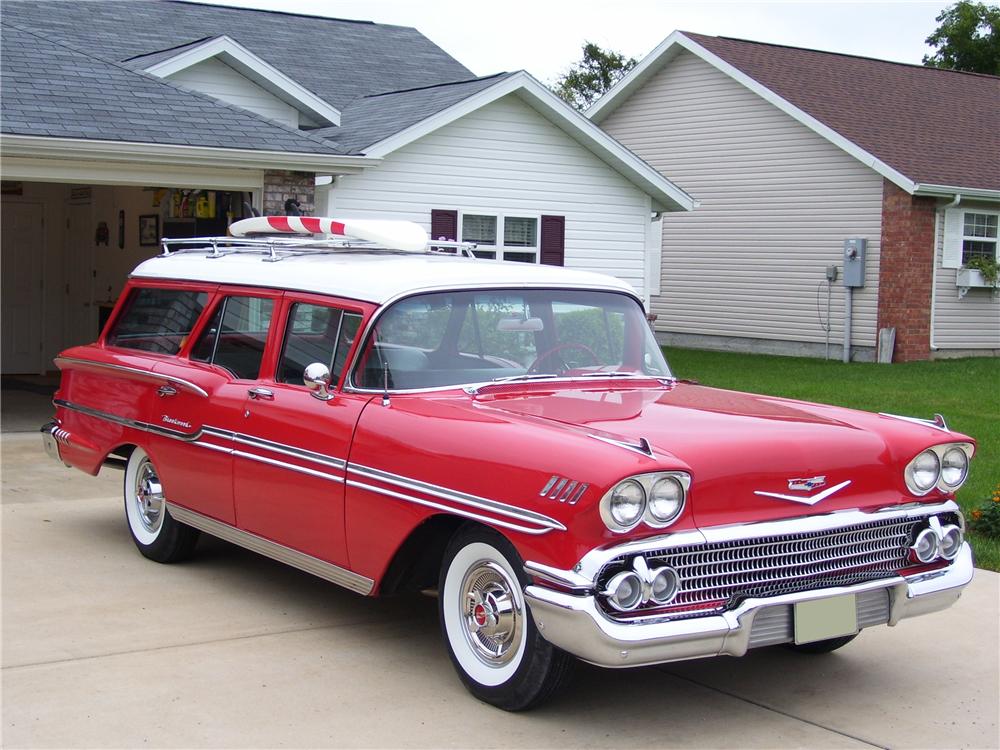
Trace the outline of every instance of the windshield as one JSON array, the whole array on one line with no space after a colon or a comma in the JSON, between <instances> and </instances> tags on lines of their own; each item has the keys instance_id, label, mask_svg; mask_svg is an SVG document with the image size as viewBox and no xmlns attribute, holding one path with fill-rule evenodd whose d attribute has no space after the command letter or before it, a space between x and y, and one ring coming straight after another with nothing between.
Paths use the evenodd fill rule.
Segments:
<instances>
[{"instance_id":1,"label":"windshield","mask_svg":"<svg viewBox=\"0 0 1000 750\"><path fill-rule=\"evenodd\" d=\"M503 379L561 377L595 377L604 374L669 377L669 370L638 303L626 295L608 292L564 290L492 290L425 294L401 300L381 315L367 341L354 374L354 384L360 388L405 390L480 383Z\"/></svg>"}]
</instances>

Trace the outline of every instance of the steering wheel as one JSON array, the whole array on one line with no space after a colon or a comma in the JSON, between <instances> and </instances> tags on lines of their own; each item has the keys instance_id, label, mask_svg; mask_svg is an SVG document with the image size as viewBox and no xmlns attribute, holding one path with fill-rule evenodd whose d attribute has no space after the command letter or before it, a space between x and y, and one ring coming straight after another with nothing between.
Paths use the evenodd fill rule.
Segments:
<instances>
[{"instance_id":1,"label":"steering wheel","mask_svg":"<svg viewBox=\"0 0 1000 750\"><path fill-rule=\"evenodd\" d=\"M567 342L553 347L537 356L527 369L527 374L534 374L538 372L538 368L540 364L552 356L562 351L569 349L579 349L584 351L591 359L593 364L597 365L601 363L595 352L587 346L581 343L571 342ZM569 365L562 359L563 371L569 369Z\"/></svg>"}]
</instances>

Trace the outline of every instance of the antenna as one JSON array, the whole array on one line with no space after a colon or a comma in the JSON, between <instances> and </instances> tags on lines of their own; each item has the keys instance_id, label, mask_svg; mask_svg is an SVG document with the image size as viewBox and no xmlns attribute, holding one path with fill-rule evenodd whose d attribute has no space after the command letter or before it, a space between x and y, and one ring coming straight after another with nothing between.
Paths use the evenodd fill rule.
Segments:
<instances>
[{"instance_id":1,"label":"antenna","mask_svg":"<svg viewBox=\"0 0 1000 750\"><path fill-rule=\"evenodd\" d=\"M390 406L389 387L389 380L388 365L387 361L383 360L383 387L382 406L386 407Z\"/></svg>"}]
</instances>

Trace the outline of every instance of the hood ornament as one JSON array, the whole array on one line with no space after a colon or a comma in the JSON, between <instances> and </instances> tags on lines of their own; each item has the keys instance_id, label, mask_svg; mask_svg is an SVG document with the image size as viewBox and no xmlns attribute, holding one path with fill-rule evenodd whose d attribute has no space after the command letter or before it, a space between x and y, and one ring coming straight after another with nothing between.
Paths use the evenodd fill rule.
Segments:
<instances>
[{"instance_id":1,"label":"hood ornament","mask_svg":"<svg viewBox=\"0 0 1000 750\"><path fill-rule=\"evenodd\" d=\"M788 489L795 491L810 491L822 487L826 485L826 476L817 476L810 478L797 478L788 480Z\"/></svg>"},{"instance_id":2,"label":"hood ornament","mask_svg":"<svg viewBox=\"0 0 1000 750\"><path fill-rule=\"evenodd\" d=\"M647 457L653 457L653 450L648 440L644 437L639 437L637 443L633 443L593 434L588 436L606 443L638 453Z\"/></svg>"},{"instance_id":3,"label":"hood ornament","mask_svg":"<svg viewBox=\"0 0 1000 750\"><path fill-rule=\"evenodd\" d=\"M828 488L812 496L800 496L760 491L754 491L755 495L790 501L804 504L812 506L833 495L851 484L851 480L847 480L839 484ZM798 487L792 487L792 482L806 482L812 480L789 480L789 489L801 489ZM817 477L812 479L824 480L820 486L825 483L825 477ZM809 488L801 487L802 490L808 491Z\"/></svg>"}]
</instances>

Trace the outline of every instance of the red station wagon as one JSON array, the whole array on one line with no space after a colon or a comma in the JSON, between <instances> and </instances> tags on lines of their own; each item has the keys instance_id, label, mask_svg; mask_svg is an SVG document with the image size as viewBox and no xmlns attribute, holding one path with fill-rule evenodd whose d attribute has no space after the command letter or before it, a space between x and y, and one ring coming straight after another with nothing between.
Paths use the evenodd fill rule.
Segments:
<instances>
[{"instance_id":1,"label":"red station wagon","mask_svg":"<svg viewBox=\"0 0 1000 750\"><path fill-rule=\"evenodd\" d=\"M751 649L781 643L808 654L839 649L867 628L942 609L955 602L974 571L955 492L964 483L976 443L943 423L709 388L674 378L648 326L641 301L629 285L610 277L562 268L478 259L452 242L432 249L416 224L261 216L232 226L236 237L164 242L164 253L136 267L100 340L61 353L55 420L42 429L49 455L94 476L104 465L124 470L124 506L133 541L144 556L166 564L191 554L200 531L211 534L369 596L437 588L442 634L459 677L477 698L512 711L544 701L565 679L574 657L605 667L630 667L719 655L741 656ZM261 231L312 233L312 238L252 236Z\"/></svg>"}]
</instances>

